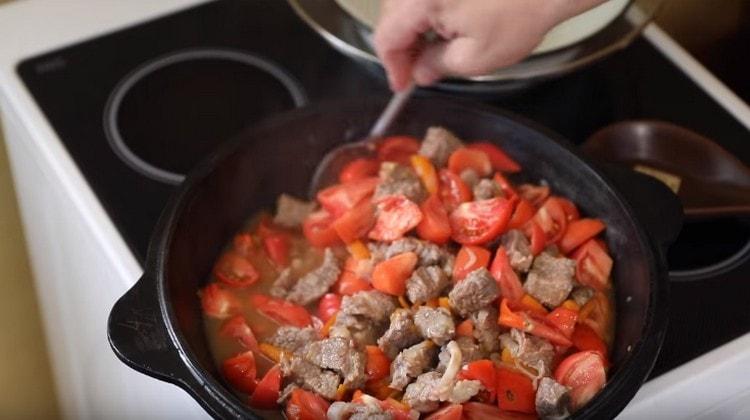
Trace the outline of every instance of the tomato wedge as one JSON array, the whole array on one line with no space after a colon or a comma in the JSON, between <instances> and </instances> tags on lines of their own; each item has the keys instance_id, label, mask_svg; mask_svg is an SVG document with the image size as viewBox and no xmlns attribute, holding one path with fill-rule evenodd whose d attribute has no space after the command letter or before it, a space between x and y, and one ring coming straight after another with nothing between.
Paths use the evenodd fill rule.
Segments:
<instances>
[{"instance_id":1,"label":"tomato wedge","mask_svg":"<svg viewBox=\"0 0 750 420\"><path fill-rule=\"evenodd\" d=\"M286 418L290 420L327 420L327 412L330 404L324 399L316 393L305 390L301 388L295 388L292 392L285 409Z\"/></svg>"},{"instance_id":2,"label":"tomato wedge","mask_svg":"<svg viewBox=\"0 0 750 420\"><path fill-rule=\"evenodd\" d=\"M498 324L511 328L515 328L548 340L553 344L565 347L571 346L572 342L562 333L553 326L547 324L545 319L522 312L515 312L510 309L508 298L502 298L500 305Z\"/></svg>"},{"instance_id":3,"label":"tomato wedge","mask_svg":"<svg viewBox=\"0 0 750 420\"><path fill-rule=\"evenodd\" d=\"M432 195L420 205L420 209L422 213L422 219L416 229L417 235L421 238L441 245L446 243L450 240L451 234L451 230L448 215L443 204L440 200L437 195Z\"/></svg>"},{"instance_id":4,"label":"tomato wedge","mask_svg":"<svg viewBox=\"0 0 750 420\"><path fill-rule=\"evenodd\" d=\"M369 281L358 276L354 273L350 271L343 271L337 283L333 286L333 290L340 295L352 295L360 291L364 291L372 289L372 286Z\"/></svg>"},{"instance_id":5,"label":"tomato wedge","mask_svg":"<svg viewBox=\"0 0 750 420\"><path fill-rule=\"evenodd\" d=\"M463 147L454 151L450 156L448 162L448 169L453 173L459 175L465 170L470 169L474 170L481 178L490 175L492 172L492 165L488 156L484 151Z\"/></svg>"},{"instance_id":6,"label":"tomato wedge","mask_svg":"<svg viewBox=\"0 0 750 420\"><path fill-rule=\"evenodd\" d=\"M250 303L254 306L257 311L266 316L281 324L290 325L303 328L311 324L312 320L310 315L304 307L282 299L273 298L265 295L255 294L249 296Z\"/></svg>"},{"instance_id":7,"label":"tomato wedge","mask_svg":"<svg viewBox=\"0 0 750 420\"><path fill-rule=\"evenodd\" d=\"M340 239L337 233L334 229L332 225L335 219L331 214L324 210L320 210L309 215L303 223L303 232L305 237L310 244L316 247L322 248L336 245L340 243Z\"/></svg>"},{"instance_id":8,"label":"tomato wedge","mask_svg":"<svg viewBox=\"0 0 750 420\"><path fill-rule=\"evenodd\" d=\"M425 418L425 420L461 420L463 415L463 406L459 404L451 404L453 405L448 405L434 412Z\"/></svg>"},{"instance_id":9,"label":"tomato wedge","mask_svg":"<svg viewBox=\"0 0 750 420\"><path fill-rule=\"evenodd\" d=\"M377 209L375 225L369 233L368 237L375 240L382 241L392 241L401 238L408 232L416 227L421 221L423 216L419 206L404 196L399 194L385 197L377 203Z\"/></svg>"},{"instance_id":10,"label":"tomato wedge","mask_svg":"<svg viewBox=\"0 0 750 420\"><path fill-rule=\"evenodd\" d=\"M281 377L282 377L281 370L279 365L275 365L270 369L268 370L256 387L249 401L249 405L255 408L262 409L274 409L277 405L277 401L280 395Z\"/></svg>"},{"instance_id":11,"label":"tomato wedge","mask_svg":"<svg viewBox=\"0 0 750 420\"><path fill-rule=\"evenodd\" d=\"M520 301L525 293L522 285L518 276L512 268L505 248L501 245L497 250L494 259L490 268L490 272L497 282L502 296L507 298L512 301Z\"/></svg>"},{"instance_id":12,"label":"tomato wedge","mask_svg":"<svg viewBox=\"0 0 750 420\"><path fill-rule=\"evenodd\" d=\"M540 254L544 249L546 245L546 237L544 232L540 226L532 219L528 226L529 231L527 234L530 238L530 248L532 255L536 256Z\"/></svg>"},{"instance_id":13,"label":"tomato wedge","mask_svg":"<svg viewBox=\"0 0 750 420\"><path fill-rule=\"evenodd\" d=\"M481 401L491 403L495 401L497 388L497 381L495 364L490 360L484 359L469 363L460 370L458 375L458 379L478 380L484 388L484 395L481 395Z\"/></svg>"},{"instance_id":14,"label":"tomato wedge","mask_svg":"<svg viewBox=\"0 0 750 420\"><path fill-rule=\"evenodd\" d=\"M533 217L536 212L536 210L530 202L521 198L516 206L508 226L509 229L519 229L523 228L526 223Z\"/></svg>"},{"instance_id":15,"label":"tomato wedge","mask_svg":"<svg viewBox=\"0 0 750 420\"><path fill-rule=\"evenodd\" d=\"M569 223L565 233L559 243L559 247L561 252L566 255L585 242L597 235L605 229L605 225L601 220L597 219L583 218L585 219L574 220Z\"/></svg>"},{"instance_id":16,"label":"tomato wedge","mask_svg":"<svg viewBox=\"0 0 750 420\"><path fill-rule=\"evenodd\" d=\"M382 161L390 161L408 165L411 156L417 153L420 147L420 143L418 139L410 136L391 136L385 138L378 144L377 151L378 158Z\"/></svg>"},{"instance_id":17,"label":"tomato wedge","mask_svg":"<svg viewBox=\"0 0 750 420\"><path fill-rule=\"evenodd\" d=\"M593 398L605 385L606 381L606 374L604 361L602 357L598 352L592 351L582 351L571 355L564 359L559 365L555 371L555 380L561 384L567 386L571 389L570 393L572 406L576 409L580 408Z\"/></svg>"},{"instance_id":18,"label":"tomato wedge","mask_svg":"<svg viewBox=\"0 0 750 420\"><path fill-rule=\"evenodd\" d=\"M233 244L232 248L234 252L246 258L255 247L255 245L252 236L248 233L238 233L233 239Z\"/></svg>"},{"instance_id":19,"label":"tomato wedge","mask_svg":"<svg viewBox=\"0 0 750 420\"><path fill-rule=\"evenodd\" d=\"M472 192L460 177L446 169L441 169L439 172L440 184L439 195L448 213L452 211L461 204L472 200L473 195Z\"/></svg>"},{"instance_id":20,"label":"tomato wedge","mask_svg":"<svg viewBox=\"0 0 750 420\"><path fill-rule=\"evenodd\" d=\"M332 226L342 241L347 244L366 236L375 223L375 206L368 200L363 200L332 223Z\"/></svg>"},{"instance_id":21,"label":"tomato wedge","mask_svg":"<svg viewBox=\"0 0 750 420\"><path fill-rule=\"evenodd\" d=\"M591 299L583 306L579 312L579 322L589 326L593 330L595 331L600 338L605 339L608 331L612 323L612 307L609 298L603 293L597 291Z\"/></svg>"},{"instance_id":22,"label":"tomato wedge","mask_svg":"<svg viewBox=\"0 0 750 420\"><path fill-rule=\"evenodd\" d=\"M318 306L318 316L323 322L327 322L341 307L342 298L340 295L333 293L326 293L320 300Z\"/></svg>"},{"instance_id":23,"label":"tomato wedge","mask_svg":"<svg viewBox=\"0 0 750 420\"><path fill-rule=\"evenodd\" d=\"M533 420L537 419L537 416L524 413L513 412L500 410L497 406L476 402L463 403L463 414L465 420L485 420L489 419L498 420Z\"/></svg>"},{"instance_id":24,"label":"tomato wedge","mask_svg":"<svg viewBox=\"0 0 750 420\"><path fill-rule=\"evenodd\" d=\"M521 166L497 145L489 142L476 142L468 145L470 149L483 151L488 157L494 170L509 173L515 173L521 171Z\"/></svg>"},{"instance_id":25,"label":"tomato wedge","mask_svg":"<svg viewBox=\"0 0 750 420\"><path fill-rule=\"evenodd\" d=\"M202 289L200 293L201 303L203 311L207 316L220 319L224 319L238 311L240 307L240 301L230 292L221 288L217 283L211 283Z\"/></svg>"},{"instance_id":26,"label":"tomato wedge","mask_svg":"<svg viewBox=\"0 0 750 420\"><path fill-rule=\"evenodd\" d=\"M611 281L610 277L613 261L600 242L592 239L588 241L577 249L573 256L576 261L576 279L582 284L601 291L608 290L611 286Z\"/></svg>"},{"instance_id":27,"label":"tomato wedge","mask_svg":"<svg viewBox=\"0 0 750 420\"><path fill-rule=\"evenodd\" d=\"M536 412L535 397L536 393L530 378L524 374L506 367L498 367L496 372L497 384L497 395L498 407L503 410L519 412L532 414Z\"/></svg>"},{"instance_id":28,"label":"tomato wedge","mask_svg":"<svg viewBox=\"0 0 750 420\"><path fill-rule=\"evenodd\" d=\"M453 272L453 279L455 283L463 279L470 273L480 268L486 268L489 262L491 255L490 251L480 246L466 245L459 250L454 263Z\"/></svg>"},{"instance_id":29,"label":"tomato wedge","mask_svg":"<svg viewBox=\"0 0 750 420\"><path fill-rule=\"evenodd\" d=\"M242 315L236 315L223 323L219 330L219 335L230 338L237 339L240 344L254 352L258 352L258 343L252 330Z\"/></svg>"},{"instance_id":30,"label":"tomato wedge","mask_svg":"<svg viewBox=\"0 0 750 420\"><path fill-rule=\"evenodd\" d=\"M406 282L411 275L417 263L418 259L417 255L413 252L406 252L397 255L376 265L373 271L372 278L372 286L379 291L396 296L402 296L405 292Z\"/></svg>"},{"instance_id":31,"label":"tomato wedge","mask_svg":"<svg viewBox=\"0 0 750 420\"><path fill-rule=\"evenodd\" d=\"M235 288L240 288L247 287L257 282L260 277L259 273L253 264L241 255L232 251L228 251L221 256L214 268L214 274L218 280L228 286Z\"/></svg>"},{"instance_id":32,"label":"tomato wedge","mask_svg":"<svg viewBox=\"0 0 750 420\"><path fill-rule=\"evenodd\" d=\"M578 209L575 204L571 201L567 199L562 197L557 197L566 215L566 219L570 222L580 219L580 214Z\"/></svg>"},{"instance_id":33,"label":"tomato wedge","mask_svg":"<svg viewBox=\"0 0 750 420\"><path fill-rule=\"evenodd\" d=\"M569 339L571 339L575 328L578 317L578 312L559 306L561 307L556 308L546 316L546 320L552 325L554 326Z\"/></svg>"},{"instance_id":34,"label":"tomato wedge","mask_svg":"<svg viewBox=\"0 0 750 420\"><path fill-rule=\"evenodd\" d=\"M580 351L591 351L598 352L606 361L608 352L606 344L604 342L594 330L586 324L578 323L576 326L571 339L575 347Z\"/></svg>"},{"instance_id":35,"label":"tomato wedge","mask_svg":"<svg viewBox=\"0 0 750 420\"><path fill-rule=\"evenodd\" d=\"M368 381L376 381L387 377L390 373L390 364L391 362L382 350L377 346L369 345L365 347L367 359L366 364L366 372L368 377Z\"/></svg>"},{"instance_id":36,"label":"tomato wedge","mask_svg":"<svg viewBox=\"0 0 750 420\"><path fill-rule=\"evenodd\" d=\"M319 191L317 195L317 199L323 208L331 214L335 218L337 218L353 207L365 198L371 195L379 182L379 177L369 177L342 184L337 184Z\"/></svg>"},{"instance_id":37,"label":"tomato wedge","mask_svg":"<svg viewBox=\"0 0 750 420\"><path fill-rule=\"evenodd\" d=\"M472 319L467 319L459 323L456 327L456 335L459 336L469 337L473 337L473 333L474 329Z\"/></svg>"},{"instance_id":38,"label":"tomato wedge","mask_svg":"<svg viewBox=\"0 0 750 420\"><path fill-rule=\"evenodd\" d=\"M225 360L222 365L222 371L223 375L230 383L235 388L245 393L250 394L256 389L257 383L256 375L257 373L255 358L252 351L247 351Z\"/></svg>"},{"instance_id":39,"label":"tomato wedge","mask_svg":"<svg viewBox=\"0 0 750 420\"><path fill-rule=\"evenodd\" d=\"M544 185L522 184L515 189L521 198L526 200L536 207L540 207L549 196L551 191L549 187Z\"/></svg>"},{"instance_id":40,"label":"tomato wedge","mask_svg":"<svg viewBox=\"0 0 750 420\"><path fill-rule=\"evenodd\" d=\"M513 199L519 196L515 188L509 180L503 175L497 171L493 177L493 181L498 184L506 199Z\"/></svg>"},{"instance_id":41,"label":"tomato wedge","mask_svg":"<svg viewBox=\"0 0 750 420\"><path fill-rule=\"evenodd\" d=\"M346 183L363 179L375 176L378 174L380 166L380 160L373 158L358 158L351 161L345 165L339 174L339 181L342 183Z\"/></svg>"},{"instance_id":42,"label":"tomato wedge","mask_svg":"<svg viewBox=\"0 0 750 420\"><path fill-rule=\"evenodd\" d=\"M549 197L539 209L533 219L544 232L547 239L547 243L557 243L563 236L567 227L567 219L562 207L556 197Z\"/></svg>"},{"instance_id":43,"label":"tomato wedge","mask_svg":"<svg viewBox=\"0 0 750 420\"><path fill-rule=\"evenodd\" d=\"M461 204L449 216L453 239L457 242L464 245L478 245L486 243L494 239L505 230L510 219L514 205L512 201L499 197L486 200L474 201Z\"/></svg>"}]
</instances>

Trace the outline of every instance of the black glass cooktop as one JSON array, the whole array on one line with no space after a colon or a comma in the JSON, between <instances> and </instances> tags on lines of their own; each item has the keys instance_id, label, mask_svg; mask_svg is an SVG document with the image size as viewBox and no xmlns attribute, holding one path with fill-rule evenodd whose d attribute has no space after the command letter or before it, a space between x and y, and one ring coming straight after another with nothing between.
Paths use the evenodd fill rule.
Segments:
<instances>
[{"instance_id":1,"label":"black glass cooktop","mask_svg":"<svg viewBox=\"0 0 750 420\"><path fill-rule=\"evenodd\" d=\"M278 0L229 0L213 2L30 59L18 65L18 72L138 260L143 260L152 228L168 197L188 169L217 145L260 117L311 102L335 98L389 94L382 76L337 53L296 17L285 2ZM750 133L644 39L637 40L632 46L585 70L514 93L484 100L548 126L578 144L599 128L616 121L634 118L662 119L680 124L713 138L745 162L750 162ZM660 374L750 330L750 263L740 261L737 267L702 281L672 283L671 321L664 348L652 375ZM671 265L684 268L707 263L737 251L750 236L750 222L736 220L687 226L670 255Z\"/></svg>"}]
</instances>

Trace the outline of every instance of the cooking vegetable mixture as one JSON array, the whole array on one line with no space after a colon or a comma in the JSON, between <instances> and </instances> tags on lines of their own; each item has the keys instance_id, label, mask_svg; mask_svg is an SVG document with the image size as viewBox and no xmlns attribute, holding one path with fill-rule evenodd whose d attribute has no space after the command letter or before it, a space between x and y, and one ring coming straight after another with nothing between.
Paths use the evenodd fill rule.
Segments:
<instances>
[{"instance_id":1,"label":"cooking vegetable mixture","mask_svg":"<svg viewBox=\"0 0 750 420\"><path fill-rule=\"evenodd\" d=\"M605 386L613 328L612 283L610 277L613 262L600 235L606 228L601 220L581 216L574 203L553 193L547 185L515 184L507 178L522 168L496 145L485 141L466 144L445 128L428 128L423 141L407 136L388 137L379 144L376 157L355 159L342 169L338 183L319 192L315 203L280 195L275 214L256 215L217 261L212 280L200 293L210 344L225 379L254 409L267 410L266 415L296 419L407 419L560 418L578 410Z\"/></svg>"}]
</instances>

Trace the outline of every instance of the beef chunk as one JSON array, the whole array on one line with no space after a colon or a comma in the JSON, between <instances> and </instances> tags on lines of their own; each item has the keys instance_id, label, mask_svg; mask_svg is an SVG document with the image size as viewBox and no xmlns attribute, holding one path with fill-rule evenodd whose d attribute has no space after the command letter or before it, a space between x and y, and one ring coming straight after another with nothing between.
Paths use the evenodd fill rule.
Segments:
<instances>
[{"instance_id":1,"label":"beef chunk","mask_svg":"<svg viewBox=\"0 0 750 420\"><path fill-rule=\"evenodd\" d=\"M500 349L500 343L498 338L500 334L500 328L497 322L498 318L498 311L493 307L487 307L471 314L470 318L474 326L473 335L479 344L481 351L486 354L490 354L496 352Z\"/></svg>"},{"instance_id":2,"label":"beef chunk","mask_svg":"<svg viewBox=\"0 0 750 420\"><path fill-rule=\"evenodd\" d=\"M469 168L462 171L459 176L464 183L468 188L473 189L479 183L481 179L479 174L473 169Z\"/></svg>"},{"instance_id":3,"label":"beef chunk","mask_svg":"<svg viewBox=\"0 0 750 420\"><path fill-rule=\"evenodd\" d=\"M449 285L450 281L444 270L437 266L430 266L426 267L420 267L415 270L407 281L406 286L406 294L409 300L415 304L421 304L435 298L439 297L441 292Z\"/></svg>"},{"instance_id":4,"label":"beef chunk","mask_svg":"<svg viewBox=\"0 0 750 420\"><path fill-rule=\"evenodd\" d=\"M274 281L269 291L269 295L279 298L285 298L296 282L296 279L292 275L290 267L282 270Z\"/></svg>"},{"instance_id":5,"label":"beef chunk","mask_svg":"<svg viewBox=\"0 0 750 420\"><path fill-rule=\"evenodd\" d=\"M402 351L391 364L391 382L390 387L399 390L403 390L406 385L413 379L421 374L432 365L436 357L438 348L431 341L424 341Z\"/></svg>"},{"instance_id":6,"label":"beef chunk","mask_svg":"<svg viewBox=\"0 0 750 420\"><path fill-rule=\"evenodd\" d=\"M442 127L430 127L427 131L418 153L428 158L439 168L445 166L451 154L457 149L463 146L462 141L456 137L453 133Z\"/></svg>"},{"instance_id":7,"label":"beef chunk","mask_svg":"<svg viewBox=\"0 0 750 420\"><path fill-rule=\"evenodd\" d=\"M559 258L553 257L545 253L541 253L534 261L531 269L524 285L524 290L545 305L551 308L560 305L569 295L573 287L573 279L575 272L575 261L565 258Z\"/></svg>"},{"instance_id":8,"label":"beef chunk","mask_svg":"<svg viewBox=\"0 0 750 420\"><path fill-rule=\"evenodd\" d=\"M535 402L537 413L541 419L560 419L569 416L568 408L570 401L569 388L560 384L550 377L543 377L539 383L537 390Z\"/></svg>"},{"instance_id":9,"label":"beef chunk","mask_svg":"<svg viewBox=\"0 0 750 420\"><path fill-rule=\"evenodd\" d=\"M411 408L420 412L429 412L438 408L439 404L439 399L437 398L436 391L440 382L441 374L433 371L419 375L416 381L407 386L404 395L402 399L404 403L408 404Z\"/></svg>"},{"instance_id":10,"label":"beef chunk","mask_svg":"<svg viewBox=\"0 0 750 420\"><path fill-rule=\"evenodd\" d=\"M484 358L483 353L475 340L469 337L458 337L455 341L459 347L462 355L462 365L465 365L471 362ZM437 368L437 371L444 372L450 359L450 353L448 350L446 345L442 346L438 357L439 361Z\"/></svg>"},{"instance_id":11,"label":"beef chunk","mask_svg":"<svg viewBox=\"0 0 750 420\"><path fill-rule=\"evenodd\" d=\"M510 333L501 335L500 339L502 346L508 348L514 359L523 365L535 369L539 377L551 374L551 365L555 354L554 347L547 341L541 338L526 334L516 329L512 329Z\"/></svg>"},{"instance_id":12,"label":"beef chunk","mask_svg":"<svg viewBox=\"0 0 750 420\"><path fill-rule=\"evenodd\" d=\"M376 188L373 198L375 201L387 196L399 194L418 204L426 198L427 194L419 176L409 167L393 162L383 162L380 168L379 175L380 181Z\"/></svg>"},{"instance_id":13,"label":"beef chunk","mask_svg":"<svg viewBox=\"0 0 750 420\"><path fill-rule=\"evenodd\" d=\"M524 273L528 271L532 264L534 258L532 254L529 241L523 233L519 230L511 230L502 236L501 241L501 245L505 247L511 267L517 272Z\"/></svg>"},{"instance_id":14,"label":"beef chunk","mask_svg":"<svg viewBox=\"0 0 750 420\"><path fill-rule=\"evenodd\" d=\"M276 214L273 220L275 224L290 228L296 228L300 226L308 215L313 212L316 206L315 202L310 202L298 199L286 194L281 194L277 201Z\"/></svg>"},{"instance_id":15,"label":"beef chunk","mask_svg":"<svg viewBox=\"0 0 750 420\"><path fill-rule=\"evenodd\" d=\"M456 284L449 294L449 300L452 308L456 310L460 315L465 317L476 311L489 305L499 296L499 290L496 282L487 269L481 268L468 274L465 279Z\"/></svg>"},{"instance_id":16,"label":"beef chunk","mask_svg":"<svg viewBox=\"0 0 750 420\"><path fill-rule=\"evenodd\" d=\"M571 294L571 298L582 308L594 295L596 291L592 288L583 286L581 287L577 287L573 290Z\"/></svg>"},{"instance_id":17,"label":"beef chunk","mask_svg":"<svg viewBox=\"0 0 750 420\"><path fill-rule=\"evenodd\" d=\"M401 350L423 341L419 331L415 325L410 311L406 309L397 309L390 315L390 325L388 330L378 340L378 345L383 352L392 360L396 357Z\"/></svg>"},{"instance_id":18,"label":"beef chunk","mask_svg":"<svg viewBox=\"0 0 750 420\"><path fill-rule=\"evenodd\" d=\"M336 393L341 381L339 375L333 372L321 369L320 367L303 359L300 355L295 354L290 356L282 355L280 366L283 376L291 380L298 385L306 389L317 393L325 398L332 399L336 398Z\"/></svg>"},{"instance_id":19,"label":"beef chunk","mask_svg":"<svg viewBox=\"0 0 750 420\"><path fill-rule=\"evenodd\" d=\"M382 331L378 324L374 324L372 320L362 316L350 315L339 313L337 316L334 324L329 331L329 337L340 337L352 340L360 347L375 344Z\"/></svg>"},{"instance_id":20,"label":"beef chunk","mask_svg":"<svg viewBox=\"0 0 750 420\"><path fill-rule=\"evenodd\" d=\"M448 262L452 254L448 251L428 241L421 240L411 237L407 237L396 240L390 243L370 244L370 250L378 260L388 259L396 255L408 252L413 252L418 255L418 266L428 266L437 265L442 266Z\"/></svg>"},{"instance_id":21,"label":"beef chunk","mask_svg":"<svg viewBox=\"0 0 750 420\"><path fill-rule=\"evenodd\" d=\"M308 344L302 352L306 360L322 368L336 371L343 377L345 386L349 389L354 389L363 386L366 379L365 369L366 359L365 355L351 346L350 340L343 338L336 337L322 340Z\"/></svg>"},{"instance_id":22,"label":"beef chunk","mask_svg":"<svg viewBox=\"0 0 750 420\"><path fill-rule=\"evenodd\" d=\"M497 183L490 179L481 179L474 185L473 190L474 200L480 200L491 199L498 196L501 196L501 192L500 188Z\"/></svg>"},{"instance_id":23,"label":"beef chunk","mask_svg":"<svg viewBox=\"0 0 750 420\"><path fill-rule=\"evenodd\" d=\"M301 348L310 343L319 339L317 331L311 327L300 328L291 326L282 326L276 330L275 334L268 340L270 344L288 351L293 352Z\"/></svg>"},{"instance_id":24,"label":"beef chunk","mask_svg":"<svg viewBox=\"0 0 750 420\"><path fill-rule=\"evenodd\" d=\"M421 305L414 316L414 323L422 336L423 338L431 340L438 345L443 345L452 339L455 334L455 325L452 317L449 311L444 308L432 308Z\"/></svg>"},{"instance_id":25,"label":"beef chunk","mask_svg":"<svg viewBox=\"0 0 750 420\"><path fill-rule=\"evenodd\" d=\"M382 410L380 406L374 404L352 403L338 401L331 404L327 412L327 420L392 420L394 416L390 413Z\"/></svg>"},{"instance_id":26,"label":"beef chunk","mask_svg":"<svg viewBox=\"0 0 750 420\"><path fill-rule=\"evenodd\" d=\"M329 337L341 337L353 339L359 346L373 345L386 328L388 318L395 309L392 297L378 291L372 290L358 292L351 296L345 296L342 301L341 309L329 333Z\"/></svg>"},{"instance_id":27,"label":"beef chunk","mask_svg":"<svg viewBox=\"0 0 750 420\"><path fill-rule=\"evenodd\" d=\"M341 273L341 269L338 259L330 248L326 248L322 264L317 268L304 275L297 283L288 294L287 299L290 301L304 306L309 304L323 296L336 281Z\"/></svg>"}]
</instances>

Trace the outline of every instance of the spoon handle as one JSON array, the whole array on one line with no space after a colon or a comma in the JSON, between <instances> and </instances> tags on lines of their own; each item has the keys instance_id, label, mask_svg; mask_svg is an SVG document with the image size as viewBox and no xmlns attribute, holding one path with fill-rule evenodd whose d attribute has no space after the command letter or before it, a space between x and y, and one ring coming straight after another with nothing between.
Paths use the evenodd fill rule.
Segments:
<instances>
[{"instance_id":1,"label":"spoon handle","mask_svg":"<svg viewBox=\"0 0 750 420\"><path fill-rule=\"evenodd\" d=\"M406 103L415 89L414 84L410 84L405 90L395 93L392 97L384 110L370 130L369 138L379 138L383 136Z\"/></svg>"}]
</instances>

